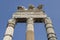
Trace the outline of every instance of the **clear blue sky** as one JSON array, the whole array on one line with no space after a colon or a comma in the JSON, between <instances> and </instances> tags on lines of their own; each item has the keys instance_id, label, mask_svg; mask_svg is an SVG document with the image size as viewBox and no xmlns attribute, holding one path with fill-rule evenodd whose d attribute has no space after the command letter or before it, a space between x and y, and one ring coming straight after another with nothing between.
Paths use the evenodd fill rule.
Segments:
<instances>
[{"instance_id":1,"label":"clear blue sky","mask_svg":"<svg viewBox=\"0 0 60 40\"><path fill-rule=\"evenodd\" d=\"M12 16L13 13L17 10L17 6L21 5L26 7L27 8L29 4L32 4L36 6L36 7L40 4L44 4L44 8L42 8L46 11L45 12L52 20L55 32L58 39L59 40L60 40L60 0L0 0L0 40L2 40L5 32L8 21ZM26 23L18 23L15 28L15 30L13 40L25 40L26 39L25 35L26 37L25 33L26 35ZM35 40L47 40L46 32L45 29L44 24L38 23L36 23L34 24L35 28ZM38 30L38 31L37 32L37 30Z\"/></svg>"}]
</instances>

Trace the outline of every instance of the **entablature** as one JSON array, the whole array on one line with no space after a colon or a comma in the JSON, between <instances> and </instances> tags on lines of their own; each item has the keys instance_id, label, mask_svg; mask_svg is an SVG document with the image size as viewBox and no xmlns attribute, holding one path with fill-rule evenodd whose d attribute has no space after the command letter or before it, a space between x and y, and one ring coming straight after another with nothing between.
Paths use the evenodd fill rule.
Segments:
<instances>
[{"instance_id":1,"label":"entablature","mask_svg":"<svg viewBox=\"0 0 60 40\"><path fill-rule=\"evenodd\" d=\"M42 11L40 12L16 12L13 14L13 18L31 18L29 17L36 18L44 18L48 16L43 12Z\"/></svg>"}]
</instances>

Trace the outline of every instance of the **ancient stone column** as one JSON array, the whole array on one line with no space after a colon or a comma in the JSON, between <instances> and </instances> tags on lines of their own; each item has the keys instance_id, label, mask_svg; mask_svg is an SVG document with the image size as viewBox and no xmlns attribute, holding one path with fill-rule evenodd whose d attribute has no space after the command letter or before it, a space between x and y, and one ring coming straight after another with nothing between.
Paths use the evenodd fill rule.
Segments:
<instances>
[{"instance_id":1,"label":"ancient stone column","mask_svg":"<svg viewBox=\"0 0 60 40\"><path fill-rule=\"evenodd\" d=\"M16 20L14 19L10 19L8 22L7 28L4 36L3 40L12 40L14 31L14 25L16 24Z\"/></svg>"},{"instance_id":2,"label":"ancient stone column","mask_svg":"<svg viewBox=\"0 0 60 40\"><path fill-rule=\"evenodd\" d=\"M48 40L56 40L56 36L54 31L51 19L48 17L46 18L45 19L45 23L47 34Z\"/></svg>"},{"instance_id":3,"label":"ancient stone column","mask_svg":"<svg viewBox=\"0 0 60 40\"><path fill-rule=\"evenodd\" d=\"M34 40L34 22L33 18L28 18L27 21L27 29L26 36L26 40Z\"/></svg>"}]
</instances>

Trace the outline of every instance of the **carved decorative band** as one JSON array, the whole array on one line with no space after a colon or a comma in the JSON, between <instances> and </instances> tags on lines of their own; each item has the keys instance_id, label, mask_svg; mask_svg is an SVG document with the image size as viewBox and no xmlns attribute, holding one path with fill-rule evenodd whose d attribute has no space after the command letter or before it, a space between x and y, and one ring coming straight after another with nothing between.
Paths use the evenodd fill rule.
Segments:
<instances>
[{"instance_id":1,"label":"carved decorative band","mask_svg":"<svg viewBox=\"0 0 60 40\"><path fill-rule=\"evenodd\" d=\"M48 40L52 38L56 38L57 39L56 37L52 36L53 37L49 37Z\"/></svg>"},{"instance_id":2,"label":"carved decorative band","mask_svg":"<svg viewBox=\"0 0 60 40\"><path fill-rule=\"evenodd\" d=\"M46 29L51 28L53 29L55 27L46 27Z\"/></svg>"},{"instance_id":3,"label":"carved decorative band","mask_svg":"<svg viewBox=\"0 0 60 40\"><path fill-rule=\"evenodd\" d=\"M49 36L50 34L57 35L54 33L50 33L46 35Z\"/></svg>"},{"instance_id":4,"label":"carved decorative band","mask_svg":"<svg viewBox=\"0 0 60 40\"><path fill-rule=\"evenodd\" d=\"M6 26L8 27L12 27L14 30L15 27L11 25Z\"/></svg>"},{"instance_id":5,"label":"carved decorative band","mask_svg":"<svg viewBox=\"0 0 60 40\"><path fill-rule=\"evenodd\" d=\"M12 25L8 25L8 27L12 27L13 29L16 28Z\"/></svg>"},{"instance_id":6,"label":"carved decorative band","mask_svg":"<svg viewBox=\"0 0 60 40\"><path fill-rule=\"evenodd\" d=\"M46 23L45 26L48 24L52 24L53 25L52 23Z\"/></svg>"},{"instance_id":7,"label":"carved decorative band","mask_svg":"<svg viewBox=\"0 0 60 40\"><path fill-rule=\"evenodd\" d=\"M9 24L16 25L13 23L7 23Z\"/></svg>"},{"instance_id":8,"label":"carved decorative band","mask_svg":"<svg viewBox=\"0 0 60 40\"><path fill-rule=\"evenodd\" d=\"M9 37L13 38L13 36L9 34L5 34L4 37L7 36L11 36Z\"/></svg>"},{"instance_id":9,"label":"carved decorative band","mask_svg":"<svg viewBox=\"0 0 60 40\"><path fill-rule=\"evenodd\" d=\"M6 26L9 27L16 28L14 26L16 25L12 23L10 23Z\"/></svg>"}]
</instances>

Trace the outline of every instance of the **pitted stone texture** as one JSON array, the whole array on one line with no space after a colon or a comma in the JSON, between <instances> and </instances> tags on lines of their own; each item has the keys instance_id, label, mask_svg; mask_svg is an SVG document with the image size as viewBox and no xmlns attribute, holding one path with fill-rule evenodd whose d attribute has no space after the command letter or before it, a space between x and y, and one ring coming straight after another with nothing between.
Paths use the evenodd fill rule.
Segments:
<instances>
[{"instance_id":1,"label":"pitted stone texture","mask_svg":"<svg viewBox=\"0 0 60 40\"><path fill-rule=\"evenodd\" d=\"M58 40L55 38L51 38L48 40Z\"/></svg>"},{"instance_id":2,"label":"pitted stone texture","mask_svg":"<svg viewBox=\"0 0 60 40\"><path fill-rule=\"evenodd\" d=\"M42 12L32 12L26 11L28 12L15 12L17 13L13 14L13 18L31 18L29 17L36 18L46 18L48 16L41 11Z\"/></svg>"},{"instance_id":3,"label":"pitted stone texture","mask_svg":"<svg viewBox=\"0 0 60 40\"><path fill-rule=\"evenodd\" d=\"M52 24L46 24L46 28L50 27L54 27L53 26Z\"/></svg>"},{"instance_id":4,"label":"pitted stone texture","mask_svg":"<svg viewBox=\"0 0 60 40\"><path fill-rule=\"evenodd\" d=\"M8 24L9 23L15 24L16 22L16 20L15 19L12 19L8 20Z\"/></svg>"},{"instance_id":5,"label":"pitted stone texture","mask_svg":"<svg viewBox=\"0 0 60 40\"><path fill-rule=\"evenodd\" d=\"M48 17L47 18L46 17L44 21L45 23L47 33L48 37L47 35L48 39L49 40L56 40L56 36L54 31L51 19Z\"/></svg>"},{"instance_id":6,"label":"pitted stone texture","mask_svg":"<svg viewBox=\"0 0 60 40\"><path fill-rule=\"evenodd\" d=\"M45 24L49 24L53 22L51 21L50 17L46 17L48 18L45 18Z\"/></svg>"},{"instance_id":7,"label":"pitted stone texture","mask_svg":"<svg viewBox=\"0 0 60 40\"><path fill-rule=\"evenodd\" d=\"M32 31L34 32L34 22L33 18L28 18L27 21L27 31L31 30Z\"/></svg>"},{"instance_id":8,"label":"pitted stone texture","mask_svg":"<svg viewBox=\"0 0 60 40\"><path fill-rule=\"evenodd\" d=\"M27 27L28 25L27 30L28 31L30 30L34 32L34 29L33 24L28 24Z\"/></svg>"},{"instance_id":9,"label":"pitted stone texture","mask_svg":"<svg viewBox=\"0 0 60 40\"><path fill-rule=\"evenodd\" d=\"M16 20L14 19L10 19L8 22L7 28L5 34L4 39L2 40L12 40L13 35L14 31L14 25L16 24Z\"/></svg>"},{"instance_id":10,"label":"pitted stone texture","mask_svg":"<svg viewBox=\"0 0 60 40\"><path fill-rule=\"evenodd\" d=\"M3 40L11 40L13 39L9 36L5 36Z\"/></svg>"},{"instance_id":11,"label":"pitted stone texture","mask_svg":"<svg viewBox=\"0 0 60 40\"><path fill-rule=\"evenodd\" d=\"M5 34L9 34L13 36L14 29L11 27L7 27L6 32Z\"/></svg>"}]
</instances>

